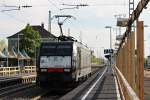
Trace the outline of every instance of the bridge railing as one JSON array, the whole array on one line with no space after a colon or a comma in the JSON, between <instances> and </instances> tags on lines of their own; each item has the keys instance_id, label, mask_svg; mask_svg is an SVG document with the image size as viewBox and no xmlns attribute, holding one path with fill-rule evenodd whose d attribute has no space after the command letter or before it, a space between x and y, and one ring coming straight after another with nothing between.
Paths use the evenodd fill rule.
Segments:
<instances>
[{"instance_id":1,"label":"bridge railing","mask_svg":"<svg viewBox=\"0 0 150 100\"><path fill-rule=\"evenodd\" d=\"M116 56L116 66L118 67L115 67L117 71L115 72L118 73L119 78L118 79L120 80L122 87L123 88L125 88L122 84L126 84L127 86L127 82L129 84L127 87L127 88L130 86L139 98L140 100L144 100L144 23L143 21L139 21L139 17L144 8L147 7L148 4L150 0L140 0L136 8L129 17L126 27L126 31L123 36L118 49ZM123 92L124 95L126 100L131 100L134 98L130 98L130 95L127 95L128 89L127 90L123 89L124 91ZM132 31L133 25L136 20L136 26ZM126 83L123 82L127 81L126 82ZM136 32L135 30L136 27ZM121 81L122 80L122 83Z\"/></svg>"},{"instance_id":2,"label":"bridge railing","mask_svg":"<svg viewBox=\"0 0 150 100\"><path fill-rule=\"evenodd\" d=\"M143 21L137 21L137 32L130 32L125 38L122 44L121 44L119 49L116 55L116 64L115 69L118 76L118 79L120 82L122 90L125 100L136 100L138 99L133 99L136 93L137 97L141 100L144 100L144 25Z\"/></svg>"},{"instance_id":3,"label":"bridge railing","mask_svg":"<svg viewBox=\"0 0 150 100\"><path fill-rule=\"evenodd\" d=\"M116 74L117 79L119 86L122 100L140 100L136 93L128 82L124 76L116 66L114 64L113 69Z\"/></svg>"},{"instance_id":4,"label":"bridge railing","mask_svg":"<svg viewBox=\"0 0 150 100\"><path fill-rule=\"evenodd\" d=\"M29 74L27 73L35 74L36 72L36 66L31 66L17 67L19 66L15 67L16 66L12 67L0 67L0 76L14 76L20 74Z\"/></svg>"}]
</instances>

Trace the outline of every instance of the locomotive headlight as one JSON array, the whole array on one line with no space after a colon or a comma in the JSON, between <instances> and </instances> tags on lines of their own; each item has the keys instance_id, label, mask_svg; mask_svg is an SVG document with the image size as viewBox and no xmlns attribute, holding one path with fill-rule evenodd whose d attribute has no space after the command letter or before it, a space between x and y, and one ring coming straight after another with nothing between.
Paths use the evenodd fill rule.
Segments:
<instances>
[{"instance_id":1,"label":"locomotive headlight","mask_svg":"<svg viewBox=\"0 0 150 100\"><path fill-rule=\"evenodd\" d=\"M64 69L64 72L70 72L70 69Z\"/></svg>"}]
</instances>

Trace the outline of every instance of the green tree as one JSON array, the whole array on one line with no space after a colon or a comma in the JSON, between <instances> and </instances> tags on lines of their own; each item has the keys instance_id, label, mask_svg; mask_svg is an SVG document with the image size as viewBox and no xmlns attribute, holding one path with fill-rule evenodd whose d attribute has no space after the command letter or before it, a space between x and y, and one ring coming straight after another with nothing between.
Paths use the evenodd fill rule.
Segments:
<instances>
[{"instance_id":1,"label":"green tree","mask_svg":"<svg viewBox=\"0 0 150 100\"><path fill-rule=\"evenodd\" d=\"M0 51L1 51L5 48L7 48L6 40L2 39L1 41L0 39Z\"/></svg>"},{"instance_id":2,"label":"green tree","mask_svg":"<svg viewBox=\"0 0 150 100\"><path fill-rule=\"evenodd\" d=\"M103 59L97 58L95 57L97 56L92 55L92 63L95 64L101 64L102 60Z\"/></svg>"},{"instance_id":3,"label":"green tree","mask_svg":"<svg viewBox=\"0 0 150 100\"><path fill-rule=\"evenodd\" d=\"M24 30L21 32L23 32L23 36L22 37L24 38L21 38L20 43L20 45L19 45L22 51L24 49L29 55L31 57L35 57L36 49L36 48L40 46L40 41L41 43L40 37L41 39L39 32L34 30L33 29L29 24L28 24Z\"/></svg>"}]
</instances>

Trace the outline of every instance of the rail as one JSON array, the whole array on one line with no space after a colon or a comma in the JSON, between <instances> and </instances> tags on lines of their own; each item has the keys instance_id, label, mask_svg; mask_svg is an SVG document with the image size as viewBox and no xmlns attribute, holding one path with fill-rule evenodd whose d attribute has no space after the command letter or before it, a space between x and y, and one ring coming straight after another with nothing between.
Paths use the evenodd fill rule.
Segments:
<instances>
[{"instance_id":1,"label":"rail","mask_svg":"<svg viewBox=\"0 0 150 100\"><path fill-rule=\"evenodd\" d=\"M16 75L26 73L24 74L29 73L36 73L36 66L26 66L22 68L21 67L17 67L13 66L15 67L0 67L0 76L15 76Z\"/></svg>"},{"instance_id":2,"label":"rail","mask_svg":"<svg viewBox=\"0 0 150 100\"><path fill-rule=\"evenodd\" d=\"M123 96L125 96L128 98L129 96L130 100L140 100L138 96L137 97L136 93L132 88L128 82L125 78L124 76L116 66L113 66L113 68L116 74L117 78L119 82L119 83L123 83L118 85L122 85L120 86L121 88L122 93L123 91ZM126 93L128 94L125 94ZM126 96L126 95L127 95L128 96Z\"/></svg>"},{"instance_id":3,"label":"rail","mask_svg":"<svg viewBox=\"0 0 150 100\"><path fill-rule=\"evenodd\" d=\"M95 82L88 90L83 96L81 100L85 100L88 96L89 94L94 88L100 80L102 80L108 68L106 67L99 78L95 81Z\"/></svg>"}]
</instances>

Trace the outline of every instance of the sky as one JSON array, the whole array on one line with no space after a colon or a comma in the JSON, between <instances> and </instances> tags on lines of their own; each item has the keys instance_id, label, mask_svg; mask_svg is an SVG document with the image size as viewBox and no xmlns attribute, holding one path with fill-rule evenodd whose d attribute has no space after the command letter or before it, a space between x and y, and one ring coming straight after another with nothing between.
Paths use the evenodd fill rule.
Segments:
<instances>
[{"instance_id":1,"label":"sky","mask_svg":"<svg viewBox=\"0 0 150 100\"><path fill-rule=\"evenodd\" d=\"M121 15L121 17L128 17L128 1L130 0L108 0L106 3L106 0L0 0L0 39L4 39L9 36L16 33L25 27L27 23L30 23L30 25L41 25L42 21L44 23L45 29L48 29L48 11L50 10L52 14L52 16L57 15L71 15L75 17L76 19L71 18L64 23L63 27L63 31L65 35L68 35L68 29L70 29L70 35L74 37L78 40L82 40L82 42L95 51L95 53L98 57L103 56L104 56L103 51L105 49L109 49L110 47L110 36L109 29L106 29L105 26L111 26L112 28L112 38L113 42L112 43L114 49L114 47L116 34L119 34L118 27L116 27L116 20L117 22L115 15ZM145 56L149 55L150 53L150 32L148 31L150 27L146 27L148 28L145 28ZM140 17L140 20L144 20L145 24L146 25L150 26L150 21L148 17L149 17L150 13L150 5L148 5L147 8L142 13ZM52 33L57 36L59 36L60 32L57 23L57 21L54 17L51 22L52 22ZM67 9L61 10L59 9L65 8L69 8L69 6L65 6L61 4L87 4L90 6L84 7L79 7L79 9ZM9 6L19 6L30 5L33 7L29 8L22 8L19 10L5 11L5 12L2 10L9 10L14 8L12 7L6 7L6 5ZM137 5L137 3L141 0L135 0L135 8ZM125 31L125 28L122 28L121 33L122 35Z\"/></svg>"}]
</instances>

